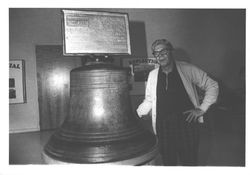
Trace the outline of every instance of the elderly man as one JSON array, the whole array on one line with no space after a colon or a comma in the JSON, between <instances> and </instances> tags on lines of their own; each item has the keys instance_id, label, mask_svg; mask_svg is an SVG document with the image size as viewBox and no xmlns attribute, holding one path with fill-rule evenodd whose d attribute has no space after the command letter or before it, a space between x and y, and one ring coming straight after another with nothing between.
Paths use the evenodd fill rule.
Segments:
<instances>
[{"instance_id":1,"label":"elderly man","mask_svg":"<svg viewBox=\"0 0 250 175\"><path fill-rule=\"evenodd\" d=\"M179 165L180 164L186 166L197 166L199 134L198 129L199 123L203 123L203 116L210 106L211 105L216 102L218 94L218 83L210 78L205 72L195 66L185 62L181 62L174 60L172 52L173 48L172 44L166 39L158 39L152 45L152 52L157 61L160 66L149 73L144 100L139 106L137 110L138 116L141 117L147 115L151 110L152 114L152 120L153 130L157 135L159 143L160 151L164 165L171 166ZM205 95L201 105L199 102L199 98L195 87L197 87L205 91Z\"/></svg>"}]
</instances>

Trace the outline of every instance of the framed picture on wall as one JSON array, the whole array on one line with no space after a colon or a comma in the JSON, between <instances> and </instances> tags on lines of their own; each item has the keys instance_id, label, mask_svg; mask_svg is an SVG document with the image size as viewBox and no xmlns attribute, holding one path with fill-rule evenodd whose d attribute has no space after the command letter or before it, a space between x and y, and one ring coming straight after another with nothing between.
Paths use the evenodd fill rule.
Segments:
<instances>
[{"instance_id":1,"label":"framed picture on wall","mask_svg":"<svg viewBox=\"0 0 250 175\"><path fill-rule=\"evenodd\" d=\"M148 75L151 70L155 69L158 65L155 59L156 58L124 58L123 61L123 67L129 67L130 69L130 86L131 84L130 93L132 95L143 95L145 92L145 87Z\"/></svg>"},{"instance_id":2,"label":"framed picture on wall","mask_svg":"<svg viewBox=\"0 0 250 175\"><path fill-rule=\"evenodd\" d=\"M25 81L25 64L24 60L10 60L9 63L9 104L25 103L26 101Z\"/></svg>"}]
</instances>

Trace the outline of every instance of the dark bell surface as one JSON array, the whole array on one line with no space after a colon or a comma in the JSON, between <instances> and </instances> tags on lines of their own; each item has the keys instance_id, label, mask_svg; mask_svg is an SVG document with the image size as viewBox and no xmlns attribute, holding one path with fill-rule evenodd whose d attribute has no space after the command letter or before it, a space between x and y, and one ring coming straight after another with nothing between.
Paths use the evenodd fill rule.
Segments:
<instances>
[{"instance_id":1,"label":"dark bell surface","mask_svg":"<svg viewBox=\"0 0 250 175\"><path fill-rule=\"evenodd\" d=\"M70 80L70 107L69 114L59 129L50 139L45 148L45 153L49 156L55 159L67 162L78 163L102 163L119 161L129 159L146 154L155 149L157 145L155 136L149 131L144 129L133 114L130 99L128 87L128 70L123 68L115 67L111 65L97 64L77 68L71 71Z\"/></svg>"}]
</instances>

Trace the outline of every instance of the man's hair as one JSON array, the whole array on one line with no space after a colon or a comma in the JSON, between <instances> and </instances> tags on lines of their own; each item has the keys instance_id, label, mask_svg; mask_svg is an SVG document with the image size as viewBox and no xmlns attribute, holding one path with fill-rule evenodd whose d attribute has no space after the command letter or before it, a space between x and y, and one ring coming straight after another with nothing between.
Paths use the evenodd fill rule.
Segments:
<instances>
[{"instance_id":1,"label":"man's hair","mask_svg":"<svg viewBox=\"0 0 250 175\"><path fill-rule=\"evenodd\" d=\"M168 40L164 39L158 39L154 41L151 47L151 48L153 52L156 46L161 44L165 45L168 50L173 50L173 46L172 45Z\"/></svg>"}]
</instances>

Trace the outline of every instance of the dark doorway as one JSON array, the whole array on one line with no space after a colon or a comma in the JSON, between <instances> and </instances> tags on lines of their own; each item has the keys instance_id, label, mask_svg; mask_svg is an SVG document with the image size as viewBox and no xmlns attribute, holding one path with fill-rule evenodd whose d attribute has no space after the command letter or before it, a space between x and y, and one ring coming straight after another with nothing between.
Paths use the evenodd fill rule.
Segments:
<instances>
[{"instance_id":1,"label":"dark doorway","mask_svg":"<svg viewBox=\"0 0 250 175\"><path fill-rule=\"evenodd\" d=\"M70 71L75 68L82 66L82 61L81 57L69 57L63 56L63 47L60 45L37 45L36 48L37 77L38 87L39 114L40 118L40 130L54 129L60 126L63 121L68 114L69 105L70 89Z\"/></svg>"}]
</instances>

